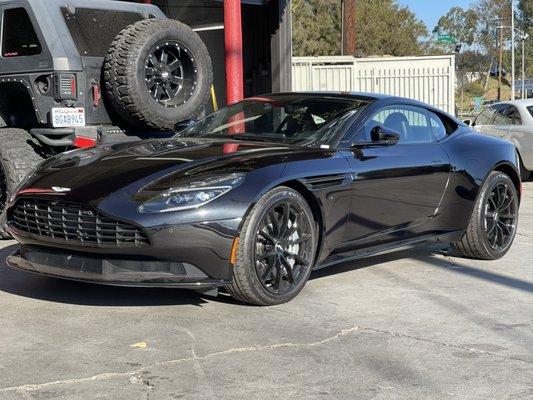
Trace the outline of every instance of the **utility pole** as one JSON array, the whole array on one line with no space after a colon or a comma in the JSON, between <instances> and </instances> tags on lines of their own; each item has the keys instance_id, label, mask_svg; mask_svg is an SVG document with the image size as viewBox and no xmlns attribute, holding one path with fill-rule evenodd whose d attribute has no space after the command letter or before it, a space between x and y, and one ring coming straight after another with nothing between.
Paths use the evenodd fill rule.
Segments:
<instances>
[{"instance_id":1,"label":"utility pole","mask_svg":"<svg viewBox=\"0 0 533 400\"><path fill-rule=\"evenodd\" d=\"M499 57L498 78L498 83L497 98L499 102L501 99L501 93L502 75L503 53L503 31L504 27L500 26L500 31L499 52Z\"/></svg>"},{"instance_id":2,"label":"utility pole","mask_svg":"<svg viewBox=\"0 0 533 400\"><path fill-rule=\"evenodd\" d=\"M512 74L511 81L511 100L515 100L515 21L514 4L514 0L511 0L511 32L512 30L511 37L511 76Z\"/></svg>"},{"instance_id":3,"label":"utility pole","mask_svg":"<svg viewBox=\"0 0 533 400\"><path fill-rule=\"evenodd\" d=\"M521 74L522 78L521 91L521 98L524 99L526 98L525 91L525 41L527 37L524 34L522 37L522 44L521 42L522 48L522 57Z\"/></svg>"},{"instance_id":4,"label":"utility pole","mask_svg":"<svg viewBox=\"0 0 533 400\"><path fill-rule=\"evenodd\" d=\"M343 38L343 55L355 55L356 51L356 33L355 35L356 25L355 19L356 15L356 0L344 0L343 3L343 24L342 22L343 30L342 34Z\"/></svg>"}]
</instances>

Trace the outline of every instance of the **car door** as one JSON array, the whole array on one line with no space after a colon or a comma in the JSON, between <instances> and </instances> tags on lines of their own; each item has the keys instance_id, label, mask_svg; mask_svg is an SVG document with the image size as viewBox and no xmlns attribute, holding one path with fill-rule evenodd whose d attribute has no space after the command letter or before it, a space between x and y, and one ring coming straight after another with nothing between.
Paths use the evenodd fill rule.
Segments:
<instances>
[{"instance_id":1,"label":"car door","mask_svg":"<svg viewBox=\"0 0 533 400\"><path fill-rule=\"evenodd\" d=\"M445 191L450 171L450 158L439 143L439 131L433 119L440 120L437 114L430 116L429 111L420 107L399 104L382 108L369 118L354 138L355 144L370 141L370 130L378 125L393 129L400 133L400 138L397 144L389 146L354 147L348 157L353 173L353 180L351 209L348 221L346 249L364 245L367 241L377 242L403 239L420 234L426 230L425 224L434 216Z\"/></svg>"},{"instance_id":2,"label":"car door","mask_svg":"<svg viewBox=\"0 0 533 400\"><path fill-rule=\"evenodd\" d=\"M472 126L476 131L482 133L489 134L488 131L490 130L493 123L494 117L496 110L495 106L491 106L484 109L473 121Z\"/></svg>"},{"instance_id":3,"label":"car door","mask_svg":"<svg viewBox=\"0 0 533 400\"><path fill-rule=\"evenodd\" d=\"M492 121L487 124L477 124L476 121L475 129L480 132L489 135L501 138L507 138L512 125L512 106L508 104L502 103L501 104L497 104L491 107L494 111L494 115Z\"/></svg>"},{"instance_id":4,"label":"car door","mask_svg":"<svg viewBox=\"0 0 533 400\"><path fill-rule=\"evenodd\" d=\"M533 120L532 115L529 114L527 108L523 107L520 111L514 104L511 111L513 125L510 128L508 140L514 144L518 151L525 168L529 170L533 170Z\"/></svg>"}]
</instances>

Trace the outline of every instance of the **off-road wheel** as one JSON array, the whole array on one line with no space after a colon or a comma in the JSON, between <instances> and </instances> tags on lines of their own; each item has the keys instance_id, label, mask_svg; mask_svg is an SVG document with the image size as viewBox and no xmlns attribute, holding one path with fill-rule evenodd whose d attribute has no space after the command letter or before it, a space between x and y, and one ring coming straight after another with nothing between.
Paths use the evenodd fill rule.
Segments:
<instances>
[{"instance_id":1,"label":"off-road wheel","mask_svg":"<svg viewBox=\"0 0 533 400\"><path fill-rule=\"evenodd\" d=\"M278 187L265 194L252 209L242 227L236 261L233 271L233 283L226 288L236 300L257 305L273 305L286 302L294 298L302 289L306 283L313 268L317 246L317 226L312 212L304 198L296 191L287 187Z\"/></svg>"},{"instance_id":2,"label":"off-road wheel","mask_svg":"<svg viewBox=\"0 0 533 400\"><path fill-rule=\"evenodd\" d=\"M107 98L113 107L124 120L135 127L163 130L172 130L177 123L194 117L203 111L209 98L213 77L211 60L206 47L200 38L192 29L180 22L169 19L147 19L135 23L123 29L112 43L104 62L103 75L104 85Z\"/></svg>"},{"instance_id":3,"label":"off-road wheel","mask_svg":"<svg viewBox=\"0 0 533 400\"><path fill-rule=\"evenodd\" d=\"M39 146L38 142L25 130L13 128L4 128L0 130L0 231L0 239L5 239L10 237L5 226L6 221L5 208L9 197L22 179L36 167L43 159L36 150Z\"/></svg>"},{"instance_id":4,"label":"off-road wheel","mask_svg":"<svg viewBox=\"0 0 533 400\"><path fill-rule=\"evenodd\" d=\"M515 187L508 175L498 171L493 171L488 177L482 187L472 214L469 224L461 241L454 243L454 247L464 256L469 258L489 260L499 259L507 253L515 237L518 219L519 198Z\"/></svg>"}]
</instances>

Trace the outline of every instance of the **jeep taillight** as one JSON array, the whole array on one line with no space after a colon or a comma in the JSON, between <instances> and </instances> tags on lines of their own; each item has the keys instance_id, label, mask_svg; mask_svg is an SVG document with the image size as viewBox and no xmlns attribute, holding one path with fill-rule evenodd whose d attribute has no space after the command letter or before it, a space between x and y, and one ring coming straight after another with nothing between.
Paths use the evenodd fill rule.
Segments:
<instances>
[{"instance_id":1,"label":"jeep taillight","mask_svg":"<svg viewBox=\"0 0 533 400\"><path fill-rule=\"evenodd\" d=\"M75 74L65 73L59 73L54 76L54 87L55 91L54 96L57 100L77 100L77 83Z\"/></svg>"}]
</instances>

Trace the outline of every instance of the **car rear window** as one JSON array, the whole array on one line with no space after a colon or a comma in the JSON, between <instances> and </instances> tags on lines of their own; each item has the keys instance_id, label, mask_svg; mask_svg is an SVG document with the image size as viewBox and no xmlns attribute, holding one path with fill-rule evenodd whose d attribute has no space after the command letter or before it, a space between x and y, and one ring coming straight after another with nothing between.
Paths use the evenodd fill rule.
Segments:
<instances>
[{"instance_id":1,"label":"car rear window","mask_svg":"<svg viewBox=\"0 0 533 400\"><path fill-rule=\"evenodd\" d=\"M3 16L2 45L2 57L12 57L36 55L41 53L42 48L36 32L27 11L23 8L15 8L5 10Z\"/></svg>"},{"instance_id":2,"label":"car rear window","mask_svg":"<svg viewBox=\"0 0 533 400\"><path fill-rule=\"evenodd\" d=\"M108 10L85 8L76 8L74 12L70 12L68 8L64 7L62 13L69 31L78 50L81 56L87 56L102 57L106 55L109 49L111 43L122 29L140 20L144 19L142 14L135 12L131 12Z\"/></svg>"},{"instance_id":3,"label":"car rear window","mask_svg":"<svg viewBox=\"0 0 533 400\"><path fill-rule=\"evenodd\" d=\"M533 104L532 106L528 106L527 109L528 111L531 115L533 118Z\"/></svg>"}]
</instances>

